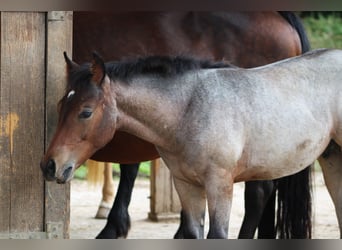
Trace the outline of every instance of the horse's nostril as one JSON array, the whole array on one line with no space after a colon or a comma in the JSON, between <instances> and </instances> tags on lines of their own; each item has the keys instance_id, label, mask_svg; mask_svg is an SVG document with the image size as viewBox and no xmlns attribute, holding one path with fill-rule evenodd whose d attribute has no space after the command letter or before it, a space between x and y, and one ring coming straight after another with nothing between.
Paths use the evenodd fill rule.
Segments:
<instances>
[{"instance_id":1,"label":"horse's nostril","mask_svg":"<svg viewBox=\"0 0 342 250\"><path fill-rule=\"evenodd\" d=\"M55 176L56 169L56 165L53 159L51 159L47 162L46 167L46 174L51 177L54 176Z\"/></svg>"},{"instance_id":2,"label":"horse's nostril","mask_svg":"<svg viewBox=\"0 0 342 250\"><path fill-rule=\"evenodd\" d=\"M50 181L51 181L55 180L56 176L55 178L56 169L56 165L53 159L50 159L46 164L42 161L40 165L41 168L44 176L45 180Z\"/></svg>"},{"instance_id":3,"label":"horse's nostril","mask_svg":"<svg viewBox=\"0 0 342 250\"><path fill-rule=\"evenodd\" d=\"M67 168L66 168L63 174L64 180L68 179L68 178L70 175L72 171L73 167L71 166Z\"/></svg>"},{"instance_id":4,"label":"horse's nostril","mask_svg":"<svg viewBox=\"0 0 342 250\"><path fill-rule=\"evenodd\" d=\"M73 167L71 166L70 166L66 168L65 169L62 174L62 176L57 178L57 182L58 184L62 184L66 183L71 176L72 174Z\"/></svg>"}]
</instances>

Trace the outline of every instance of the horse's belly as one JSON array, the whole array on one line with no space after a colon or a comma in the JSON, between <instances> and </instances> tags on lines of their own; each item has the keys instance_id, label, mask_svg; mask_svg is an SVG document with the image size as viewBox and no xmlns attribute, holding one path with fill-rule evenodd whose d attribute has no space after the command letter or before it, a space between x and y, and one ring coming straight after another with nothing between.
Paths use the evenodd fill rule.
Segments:
<instances>
[{"instance_id":1,"label":"horse's belly","mask_svg":"<svg viewBox=\"0 0 342 250\"><path fill-rule=\"evenodd\" d=\"M310 138L297 143L275 146L266 145L257 147L254 150L250 151L244 166L238 166L241 170L235 179L236 182L240 181L257 180L263 180L274 179L297 173L314 162L321 154L327 146L331 137L322 135L315 139Z\"/></svg>"},{"instance_id":2,"label":"horse's belly","mask_svg":"<svg viewBox=\"0 0 342 250\"><path fill-rule=\"evenodd\" d=\"M92 159L97 161L110 162L125 164L130 164L145 161L156 159L159 155L154 145L139 138L122 131L118 131L115 135L113 139L105 146L96 152L91 158Z\"/></svg>"}]
</instances>

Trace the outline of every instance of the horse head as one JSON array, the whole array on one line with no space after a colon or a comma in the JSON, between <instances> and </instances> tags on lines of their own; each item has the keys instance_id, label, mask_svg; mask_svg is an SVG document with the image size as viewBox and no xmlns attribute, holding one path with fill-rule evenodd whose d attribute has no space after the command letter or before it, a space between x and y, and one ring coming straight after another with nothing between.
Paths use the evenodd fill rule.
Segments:
<instances>
[{"instance_id":1,"label":"horse head","mask_svg":"<svg viewBox=\"0 0 342 250\"><path fill-rule=\"evenodd\" d=\"M116 126L116 104L110 93L110 80L106 73L105 65L102 59L98 54L94 53L92 63L81 66L70 60L64 52L65 61L67 65L68 81L65 94L58 104L59 117L56 131L45 155L40 165L46 180L55 180L59 183L64 183L72 179L74 171L85 161L89 158L99 149L104 146L113 138Z\"/></svg>"}]
</instances>

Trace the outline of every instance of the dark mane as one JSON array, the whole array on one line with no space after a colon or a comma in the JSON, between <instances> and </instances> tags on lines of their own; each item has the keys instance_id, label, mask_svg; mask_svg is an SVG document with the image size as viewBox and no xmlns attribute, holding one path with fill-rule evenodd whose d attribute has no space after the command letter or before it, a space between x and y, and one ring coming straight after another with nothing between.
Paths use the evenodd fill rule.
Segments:
<instances>
[{"instance_id":1,"label":"dark mane","mask_svg":"<svg viewBox=\"0 0 342 250\"><path fill-rule=\"evenodd\" d=\"M159 56L151 56L147 57L143 57L135 59L118 61L119 62L110 62L106 63L106 69L109 76L113 79L127 80L134 76L148 74L152 74L157 75L163 77L171 77L177 75L182 74L190 70L203 69L216 68L233 67L229 64L224 62L215 62L207 60L200 60L192 58L179 56L175 57Z\"/></svg>"},{"instance_id":2,"label":"dark mane","mask_svg":"<svg viewBox=\"0 0 342 250\"><path fill-rule=\"evenodd\" d=\"M134 59L127 59L125 60L108 62L105 64L106 68L106 73L113 79L118 79L122 81L128 81L133 77L139 75L153 74L162 77L171 77L177 75L179 75L191 70L202 69L236 67L228 63L222 61L218 62L207 60L202 60L186 57L149 56L147 57L142 57ZM66 89L78 89L83 87L78 84L82 81L83 85L87 83L91 77L90 64L87 63L80 66L80 68L74 71L69 74L69 85Z\"/></svg>"}]
</instances>

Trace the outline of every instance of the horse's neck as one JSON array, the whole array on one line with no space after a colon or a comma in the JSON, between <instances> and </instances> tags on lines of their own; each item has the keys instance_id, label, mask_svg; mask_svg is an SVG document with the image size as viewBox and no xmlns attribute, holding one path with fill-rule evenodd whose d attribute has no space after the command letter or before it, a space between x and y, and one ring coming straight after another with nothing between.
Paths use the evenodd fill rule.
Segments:
<instances>
[{"instance_id":1,"label":"horse's neck","mask_svg":"<svg viewBox=\"0 0 342 250\"><path fill-rule=\"evenodd\" d=\"M116 91L116 99L119 112L118 121L118 130L127 132L137 136L158 146L167 147L172 147L173 140L172 139L178 123L181 118L183 113L182 109L187 101L186 94L182 94L174 89L171 91L166 88L158 86L159 84L154 78L150 83L145 83L146 79L142 80L138 79L128 84L121 83L117 84ZM171 82L164 82L161 84L174 84ZM175 97L177 97L177 102L175 101ZM182 99L178 97L184 97Z\"/></svg>"}]
</instances>

